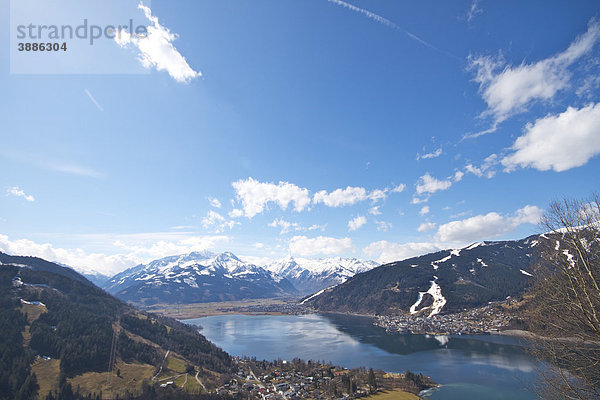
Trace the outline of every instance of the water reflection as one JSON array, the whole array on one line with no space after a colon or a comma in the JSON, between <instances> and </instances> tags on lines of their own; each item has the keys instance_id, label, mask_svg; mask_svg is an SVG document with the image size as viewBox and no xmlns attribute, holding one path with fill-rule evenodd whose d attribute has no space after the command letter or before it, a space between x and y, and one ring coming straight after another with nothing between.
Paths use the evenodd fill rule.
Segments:
<instances>
[{"instance_id":1,"label":"water reflection","mask_svg":"<svg viewBox=\"0 0 600 400\"><path fill-rule=\"evenodd\" d=\"M474 336L386 334L384 329L374 326L369 318L332 314L322 315L290 316L253 316L235 315L217 316L185 321L203 326L202 333L212 341L232 354L255 356L259 359L291 359L295 357L328 361L351 368L361 366L377 368L392 372L403 372L408 369L431 376L438 382L444 384L442 388L430 394L430 399L481 398L481 392L488 392L488 398L534 399L534 395L523 388L534 381L536 364L525 352L516 339L500 336Z\"/></svg>"}]
</instances>

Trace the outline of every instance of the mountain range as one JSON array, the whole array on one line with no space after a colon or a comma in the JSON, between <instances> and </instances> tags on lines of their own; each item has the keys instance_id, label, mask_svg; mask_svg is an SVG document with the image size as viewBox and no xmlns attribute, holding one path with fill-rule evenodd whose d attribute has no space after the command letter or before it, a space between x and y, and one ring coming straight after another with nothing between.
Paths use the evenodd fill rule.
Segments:
<instances>
[{"instance_id":1,"label":"mountain range","mask_svg":"<svg viewBox=\"0 0 600 400\"><path fill-rule=\"evenodd\" d=\"M392 314L400 312L422 315L453 312L522 294L533 282L533 267L538 259L538 245L541 241L554 240L545 235L537 235L515 241L492 241L478 242L461 249L449 249L380 266L373 261L337 257L313 259L287 257L261 266L240 259L231 252L216 254L209 252L196 252L163 258L125 270L102 283L99 277L88 272L88 279L122 300L144 305L228 301L249 299L305 296L301 303L322 311L338 311L377 314Z\"/></svg>"},{"instance_id":2,"label":"mountain range","mask_svg":"<svg viewBox=\"0 0 600 400\"><path fill-rule=\"evenodd\" d=\"M343 283L349 278L355 275L372 269L380 264L373 261L366 261L353 258L346 258L336 257L317 259L295 258L289 257L284 259L275 261L263 267L290 281L299 292L304 295L314 293L323 289Z\"/></svg>"},{"instance_id":3,"label":"mountain range","mask_svg":"<svg viewBox=\"0 0 600 400\"><path fill-rule=\"evenodd\" d=\"M337 311L386 315L402 313L430 316L440 313L455 312L484 305L489 302L503 300L510 296L522 294L533 282L534 273L533 269L539 259L539 245L542 240L553 240L544 235L538 235L515 241L492 241L478 242L461 249L445 250L384 265L350 278L344 283L311 296L303 300L303 304L311 306L320 311Z\"/></svg>"},{"instance_id":4,"label":"mountain range","mask_svg":"<svg viewBox=\"0 0 600 400\"><path fill-rule=\"evenodd\" d=\"M298 292L289 281L265 269L243 261L230 252L215 254L208 252L193 252L188 254L166 257L128 269L112 277L104 286L107 291L124 300L142 304L228 301L255 298L262 298L298 295Z\"/></svg>"},{"instance_id":5,"label":"mountain range","mask_svg":"<svg viewBox=\"0 0 600 400\"><path fill-rule=\"evenodd\" d=\"M329 258L317 260L286 258L261 267L242 260L230 252L216 254L209 252L193 252L188 254L167 257L128 269L112 277L102 287L110 293L124 300L147 305L159 303L182 303L226 301L261 298L288 297L296 297L314 292L343 282L350 277L375 267L376 262L339 258Z\"/></svg>"}]
</instances>

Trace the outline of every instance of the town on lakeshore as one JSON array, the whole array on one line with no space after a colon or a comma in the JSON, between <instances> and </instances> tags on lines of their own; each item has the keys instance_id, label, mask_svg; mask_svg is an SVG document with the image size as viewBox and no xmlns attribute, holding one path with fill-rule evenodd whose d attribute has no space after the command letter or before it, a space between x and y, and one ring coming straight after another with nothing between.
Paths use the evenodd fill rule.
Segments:
<instances>
[{"instance_id":1,"label":"town on lakeshore","mask_svg":"<svg viewBox=\"0 0 600 400\"><path fill-rule=\"evenodd\" d=\"M259 361L255 359L234 357L238 369L232 379L216 389L217 394L224 396L259 398L266 400L319 399L359 398L385 392L393 392L406 395L408 399L416 398L419 392L438 386L428 377L408 371L404 373L389 373L379 370L361 368L351 369L337 366L321 361L306 361L298 359L291 360Z\"/></svg>"}]
</instances>

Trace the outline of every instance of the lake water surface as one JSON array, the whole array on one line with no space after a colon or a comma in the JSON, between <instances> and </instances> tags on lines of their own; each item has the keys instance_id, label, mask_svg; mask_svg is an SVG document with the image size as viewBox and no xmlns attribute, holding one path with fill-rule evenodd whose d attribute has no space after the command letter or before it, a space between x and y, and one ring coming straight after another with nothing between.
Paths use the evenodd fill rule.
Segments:
<instances>
[{"instance_id":1,"label":"lake water surface","mask_svg":"<svg viewBox=\"0 0 600 400\"><path fill-rule=\"evenodd\" d=\"M497 335L451 336L438 336L403 334L386 334L384 329L374 326L369 318L334 314L318 315L314 314L298 316L272 316L222 315L189 320L183 322L201 326L203 334L210 340L231 354L238 356L254 356L258 359L288 359L297 358L327 361L350 368L362 366L393 372L403 372L408 370L430 376L443 386L429 395L431 399L505 399L516 400L537 398L529 389L535 381L536 362L525 353L517 339Z\"/></svg>"}]
</instances>

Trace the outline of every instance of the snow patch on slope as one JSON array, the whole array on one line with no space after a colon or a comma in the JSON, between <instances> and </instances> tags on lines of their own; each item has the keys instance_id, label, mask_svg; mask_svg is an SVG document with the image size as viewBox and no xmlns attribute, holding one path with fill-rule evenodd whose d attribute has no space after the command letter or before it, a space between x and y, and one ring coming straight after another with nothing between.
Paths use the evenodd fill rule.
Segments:
<instances>
[{"instance_id":1,"label":"snow patch on slope","mask_svg":"<svg viewBox=\"0 0 600 400\"><path fill-rule=\"evenodd\" d=\"M319 291L309 297L305 299L301 302L299 303L300 305L304 304L308 301L318 296L323 293L329 289L335 287L333 286L326 288Z\"/></svg>"},{"instance_id":2,"label":"snow patch on slope","mask_svg":"<svg viewBox=\"0 0 600 400\"><path fill-rule=\"evenodd\" d=\"M420 292L417 301L410 308L410 314L415 314L421 310L416 310L422 301L425 294L430 294L434 299L432 306L426 307L432 309L428 317L431 317L438 314L442 309L445 305L447 301L442 294L441 287L436 282L438 278L434 276L434 280L430 281L431 285L428 291L424 292Z\"/></svg>"}]
</instances>

